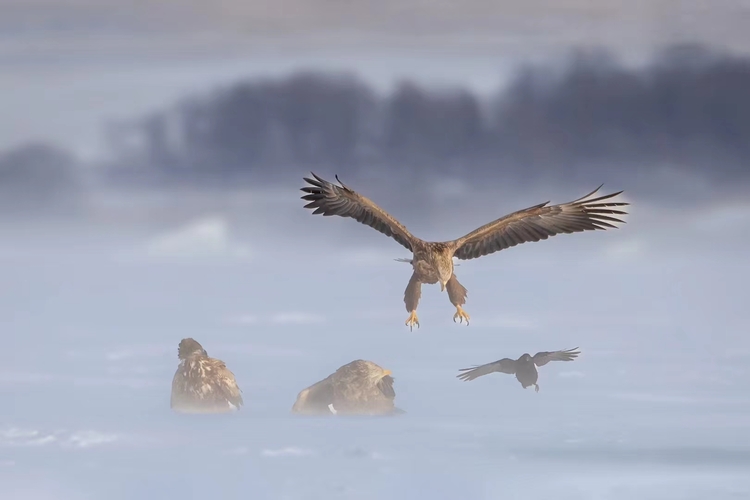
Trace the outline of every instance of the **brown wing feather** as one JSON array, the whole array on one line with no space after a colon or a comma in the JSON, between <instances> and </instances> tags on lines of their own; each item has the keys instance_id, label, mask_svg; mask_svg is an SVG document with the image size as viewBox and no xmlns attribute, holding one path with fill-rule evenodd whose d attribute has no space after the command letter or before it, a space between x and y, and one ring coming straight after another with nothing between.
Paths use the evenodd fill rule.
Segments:
<instances>
[{"instance_id":1,"label":"brown wing feather","mask_svg":"<svg viewBox=\"0 0 750 500\"><path fill-rule=\"evenodd\" d=\"M238 386L234 375L226 366L224 362L214 358L209 358L211 362L214 374L214 381L222 391L228 401L238 408L240 408L244 403L241 393L243 393Z\"/></svg>"},{"instance_id":2,"label":"brown wing feather","mask_svg":"<svg viewBox=\"0 0 750 500\"><path fill-rule=\"evenodd\" d=\"M319 414L329 414L330 412L328 405L334 402L332 381L330 376L302 390L299 394L293 406L292 411L296 413Z\"/></svg>"},{"instance_id":3,"label":"brown wing feather","mask_svg":"<svg viewBox=\"0 0 750 500\"><path fill-rule=\"evenodd\" d=\"M532 357L534 363L539 367L543 366L551 361L571 361L577 357L580 351L577 351L578 347L572 349L550 352L539 352Z\"/></svg>"},{"instance_id":4,"label":"brown wing feather","mask_svg":"<svg viewBox=\"0 0 750 500\"><path fill-rule=\"evenodd\" d=\"M392 238L409 250L413 251L412 242L416 239L402 224L372 201L346 186L335 176L340 186L331 183L311 173L315 179L303 178L311 186L306 186L300 189L307 194L300 198L309 202L304 208L315 209L312 214L321 214L325 216L335 215L352 218L363 224L367 225Z\"/></svg>"},{"instance_id":5,"label":"brown wing feather","mask_svg":"<svg viewBox=\"0 0 750 500\"><path fill-rule=\"evenodd\" d=\"M393 387L394 381L393 377L386 375L379 381L377 385L379 389L387 398L391 399L395 399L395 391Z\"/></svg>"},{"instance_id":6,"label":"brown wing feather","mask_svg":"<svg viewBox=\"0 0 750 500\"><path fill-rule=\"evenodd\" d=\"M470 368L458 369L463 372L456 377L464 381L471 381L481 376L496 372L511 374L515 374L516 370L516 361L509 358L503 358L503 359L490 363Z\"/></svg>"},{"instance_id":7,"label":"brown wing feather","mask_svg":"<svg viewBox=\"0 0 750 500\"><path fill-rule=\"evenodd\" d=\"M622 193L622 191L592 199L587 199L598 191L602 186L598 188L587 195L574 201L557 205L549 206L547 202L517 211L487 224L452 242L456 249L454 257L465 260L476 258L527 242L535 242L562 233L572 233L598 229L617 228L613 223L625 223L612 215L624 215L628 213L614 208L629 205L624 202L604 202Z\"/></svg>"}]
</instances>

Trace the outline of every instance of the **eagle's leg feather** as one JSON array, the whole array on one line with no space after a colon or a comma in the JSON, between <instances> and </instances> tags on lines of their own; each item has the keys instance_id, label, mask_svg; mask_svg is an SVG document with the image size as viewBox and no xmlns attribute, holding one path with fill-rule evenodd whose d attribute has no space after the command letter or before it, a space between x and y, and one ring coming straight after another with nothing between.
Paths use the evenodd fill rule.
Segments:
<instances>
[{"instance_id":1,"label":"eagle's leg feather","mask_svg":"<svg viewBox=\"0 0 750 500\"><path fill-rule=\"evenodd\" d=\"M469 325L470 317L462 308L466 301L467 292L466 288L461 285L454 273L445 285L451 302L456 308L456 312L452 318L455 323L457 318L461 324L465 318L467 326Z\"/></svg>"},{"instance_id":2,"label":"eagle's leg feather","mask_svg":"<svg viewBox=\"0 0 750 500\"><path fill-rule=\"evenodd\" d=\"M410 315L405 324L410 327L410 331L413 331L413 326L416 325L419 329L419 321L416 312L421 294L421 283L416 272L412 274L412 275L404 293L404 301L406 308Z\"/></svg>"},{"instance_id":3,"label":"eagle's leg feather","mask_svg":"<svg viewBox=\"0 0 750 500\"><path fill-rule=\"evenodd\" d=\"M534 384L535 386L535 390L538 394L539 390L539 386L538 384Z\"/></svg>"}]
</instances>

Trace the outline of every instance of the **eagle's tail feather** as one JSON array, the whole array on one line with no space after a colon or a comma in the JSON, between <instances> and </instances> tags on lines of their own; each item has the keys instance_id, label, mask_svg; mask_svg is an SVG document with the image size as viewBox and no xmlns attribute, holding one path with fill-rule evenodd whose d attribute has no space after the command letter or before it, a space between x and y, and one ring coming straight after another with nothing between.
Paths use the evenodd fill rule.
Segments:
<instances>
[{"instance_id":1,"label":"eagle's tail feather","mask_svg":"<svg viewBox=\"0 0 750 500\"><path fill-rule=\"evenodd\" d=\"M409 263L409 264L413 264L413 259L405 258L396 258L395 261ZM461 265L457 263L454 263L454 267L457 267Z\"/></svg>"}]
</instances>

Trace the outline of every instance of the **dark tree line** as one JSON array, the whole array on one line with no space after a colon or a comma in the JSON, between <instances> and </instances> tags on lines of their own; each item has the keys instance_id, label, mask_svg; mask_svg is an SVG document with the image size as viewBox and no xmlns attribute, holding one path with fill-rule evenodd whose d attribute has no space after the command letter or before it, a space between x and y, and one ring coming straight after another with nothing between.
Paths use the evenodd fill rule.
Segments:
<instances>
[{"instance_id":1,"label":"dark tree line","mask_svg":"<svg viewBox=\"0 0 750 500\"><path fill-rule=\"evenodd\" d=\"M711 168L715 175L748 174L750 155L750 59L719 55L694 47L677 47L663 52L646 68L635 70L626 69L607 56L575 57L561 77L551 79L538 69L527 69L499 99L494 130L498 144L516 162L530 166L554 162L565 164L613 162L664 162L691 168Z\"/></svg>"},{"instance_id":2,"label":"dark tree line","mask_svg":"<svg viewBox=\"0 0 750 500\"><path fill-rule=\"evenodd\" d=\"M123 174L137 164L144 175L187 181L198 179L240 180L248 173L264 177L282 174L292 168L335 168L338 172L352 174L363 168L389 168L412 172L470 172L482 176L500 173L517 177L566 176L601 168L635 169L638 174L659 162L687 168L706 169L715 177L747 176L750 159L750 59L712 52L699 47L681 46L663 51L646 67L627 68L603 52L577 54L560 72L538 67L523 68L509 86L498 92L492 103L484 103L468 90L429 90L405 81L391 95L381 96L352 76L298 73L287 78L240 83L204 97L190 98L171 110L152 115L136 126L140 146L126 150Z\"/></svg>"},{"instance_id":3,"label":"dark tree line","mask_svg":"<svg viewBox=\"0 0 750 500\"><path fill-rule=\"evenodd\" d=\"M433 90L405 81L388 95L379 95L353 76L301 73L284 78L244 82L206 95L187 98L175 106L135 122L110 127L108 133L116 160L90 172L105 172L104 180L118 183L179 183L233 185L272 178L285 178L311 169L353 177L372 169L399 172L401 182L408 183L409 177L445 173L464 175L474 182L536 181L541 178L609 181L636 178L648 180L652 170L662 165L691 170L717 185L732 186L750 181L750 58L712 52L704 48L683 46L662 51L645 67L628 68L606 53L580 53L559 68L523 67L512 82L487 101L465 89ZM64 150L41 144L31 144L0 154L0 188L4 199L49 199L79 192L83 188L78 161Z\"/></svg>"}]
</instances>

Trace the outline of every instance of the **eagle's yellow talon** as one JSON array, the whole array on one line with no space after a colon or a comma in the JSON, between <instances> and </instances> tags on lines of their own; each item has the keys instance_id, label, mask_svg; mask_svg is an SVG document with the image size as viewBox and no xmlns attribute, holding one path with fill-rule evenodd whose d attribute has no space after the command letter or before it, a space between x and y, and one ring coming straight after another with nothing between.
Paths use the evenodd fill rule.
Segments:
<instances>
[{"instance_id":1,"label":"eagle's yellow talon","mask_svg":"<svg viewBox=\"0 0 750 500\"><path fill-rule=\"evenodd\" d=\"M453 317L453 319L454 323L458 317L460 323L462 323L465 318L468 327L469 323L470 317L461 307L462 306L456 306L457 310Z\"/></svg>"},{"instance_id":2,"label":"eagle's yellow talon","mask_svg":"<svg viewBox=\"0 0 750 500\"><path fill-rule=\"evenodd\" d=\"M413 327L415 324L418 328L420 327L416 311L412 311L410 314L409 318L406 320L405 324L410 327L410 331L413 331Z\"/></svg>"}]
</instances>

